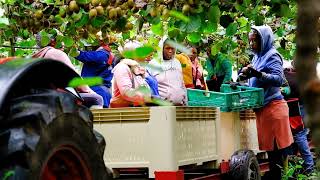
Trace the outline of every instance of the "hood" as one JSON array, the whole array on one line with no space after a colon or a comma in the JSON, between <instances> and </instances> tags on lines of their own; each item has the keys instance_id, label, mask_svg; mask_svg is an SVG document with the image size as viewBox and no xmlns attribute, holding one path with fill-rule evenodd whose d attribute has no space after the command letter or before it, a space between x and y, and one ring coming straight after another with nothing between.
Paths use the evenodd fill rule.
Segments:
<instances>
[{"instance_id":1,"label":"hood","mask_svg":"<svg viewBox=\"0 0 320 180\"><path fill-rule=\"evenodd\" d=\"M113 68L112 72L113 72L117 69L118 69L119 66L117 65L121 64L125 64L129 66L129 67L140 66L138 62L134 60L130 59L123 59Z\"/></svg>"},{"instance_id":2,"label":"hood","mask_svg":"<svg viewBox=\"0 0 320 180\"><path fill-rule=\"evenodd\" d=\"M163 54L164 42L169 38L166 36L164 36L159 42L158 59L159 58L161 62L164 61L163 58ZM176 54L176 50L175 52L172 59L174 59ZM175 46L173 43L172 46Z\"/></svg>"},{"instance_id":3,"label":"hood","mask_svg":"<svg viewBox=\"0 0 320 180\"><path fill-rule=\"evenodd\" d=\"M262 26L253 26L252 29L256 30L259 34L261 38L261 52L258 54L262 54L262 55L269 51L272 47L273 49L274 39L274 35L270 26L266 25Z\"/></svg>"},{"instance_id":4,"label":"hood","mask_svg":"<svg viewBox=\"0 0 320 180\"><path fill-rule=\"evenodd\" d=\"M43 58L49 49L53 48L51 47L45 47L41 49L34 54L33 53L32 58Z\"/></svg>"}]
</instances>

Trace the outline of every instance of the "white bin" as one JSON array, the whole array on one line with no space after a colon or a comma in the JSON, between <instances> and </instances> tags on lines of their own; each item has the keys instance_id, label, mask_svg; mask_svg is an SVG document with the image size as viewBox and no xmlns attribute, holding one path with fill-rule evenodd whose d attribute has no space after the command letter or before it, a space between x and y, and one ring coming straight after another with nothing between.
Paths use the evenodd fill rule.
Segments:
<instances>
[{"instance_id":1,"label":"white bin","mask_svg":"<svg viewBox=\"0 0 320 180\"><path fill-rule=\"evenodd\" d=\"M178 107L169 106L165 107L151 107L123 108L99 109L93 110L94 118L94 129L101 133L105 137L106 143L106 150L104 156L104 160L108 168L148 168L150 178L154 178L154 171L176 171L181 166L194 164L199 165L205 162L213 162L218 163L222 160L219 154L221 153L220 136L220 116L219 109L206 107Z\"/></svg>"}]
</instances>

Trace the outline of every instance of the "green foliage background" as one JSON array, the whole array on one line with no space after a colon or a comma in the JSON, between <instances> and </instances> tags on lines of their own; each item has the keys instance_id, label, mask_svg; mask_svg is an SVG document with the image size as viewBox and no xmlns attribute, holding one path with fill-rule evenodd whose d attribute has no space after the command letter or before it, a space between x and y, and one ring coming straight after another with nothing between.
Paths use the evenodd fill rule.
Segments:
<instances>
[{"instance_id":1,"label":"green foliage background","mask_svg":"<svg viewBox=\"0 0 320 180\"><path fill-rule=\"evenodd\" d=\"M93 0L75 0L79 7L77 11L70 11L70 0L0 0L0 6L4 11L0 18L0 43L8 47L0 47L0 53L7 55L12 51L11 46L28 47L32 48L36 47L34 34L42 30L44 36L49 36L53 27L63 33L57 36L58 46L63 42L69 55L74 55L75 49L98 44L96 33L101 31L100 38L108 42L115 42L120 45L127 39L136 39L154 47L158 42L160 37L166 34L177 41L199 46L204 51L208 39L212 40L211 49L214 54L220 52L223 47L226 55L235 62L242 63L249 60L247 49L248 41L248 32L252 25L269 24L273 29L276 36L276 46L285 59L292 59L296 48L295 43L295 35L297 7L296 1L284 0L182 0L135 0L134 5L129 5L129 1L117 0L96 0L100 4L93 6ZM32 53L33 49L16 49L14 56L25 56ZM103 5L104 13L92 17L89 11ZM49 42L49 38L44 38L44 44ZM117 10L116 17L112 13Z\"/></svg>"}]
</instances>

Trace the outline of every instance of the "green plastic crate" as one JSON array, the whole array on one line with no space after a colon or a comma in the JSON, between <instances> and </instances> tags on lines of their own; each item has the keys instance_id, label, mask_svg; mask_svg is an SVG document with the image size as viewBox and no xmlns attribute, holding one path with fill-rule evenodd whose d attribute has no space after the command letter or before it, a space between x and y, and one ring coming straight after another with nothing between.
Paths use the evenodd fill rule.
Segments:
<instances>
[{"instance_id":1,"label":"green plastic crate","mask_svg":"<svg viewBox=\"0 0 320 180\"><path fill-rule=\"evenodd\" d=\"M242 86L237 86L237 89L234 90L230 88L230 85L226 84L222 84L221 88L221 92L206 91L202 90L192 89L187 89L188 99L188 106L207 106L220 107L221 111L227 112L232 111L239 111L249 109L262 107L264 99L264 93L262 88L257 88Z\"/></svg>"}]
</instances>

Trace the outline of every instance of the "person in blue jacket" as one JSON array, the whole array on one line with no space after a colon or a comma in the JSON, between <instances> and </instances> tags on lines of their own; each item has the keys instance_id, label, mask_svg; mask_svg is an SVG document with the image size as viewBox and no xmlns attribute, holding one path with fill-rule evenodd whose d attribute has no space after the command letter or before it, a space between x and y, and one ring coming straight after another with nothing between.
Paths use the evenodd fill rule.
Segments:
<instances>
[{"instance_id":1,"label":"person in blue jacket","mask_svg":"<svg viewBox=\"0 0 320 180\"><path fill-rule=\"evenodd\" d=\"M288 106L280 90L281 85L285 82L282 65L284 64L281 56L274 46L274 36L272 30L269 26L266 25L262 26L252 26L252 30L249 34L249 44L254 56L251 64L242 69L242 74L248 78L249 86L253 87L264 88L264 107L255 110L259 147L260 150L268 151L269 165L270 169L269 173L265 175L266 179L279 180L281 179L281 168L287 160L288 148L293 142L293 138L290 127L289 118L289 111Z\"/></svg>"},{"instance_id":2,"label":"person in blue jacket","mask_svg":"<svg viewBox=\"0 0 320 180\"><path fill-rule=\"evenodd\" d=\"M113 76L112 70L114 66L114 58L111 52L111 50L109 46L101 42L101 46L95 51L80 51L78 56L76 57L75 58L83 63L83 65L81 75L83 77L101 77L103 80L103 85L91 86L91 89L103 97L104 103L103 107L104 106L105 108L109 107L110 101L112 96L111 93L112 80Z\"/></svg>"}]
</instances>

